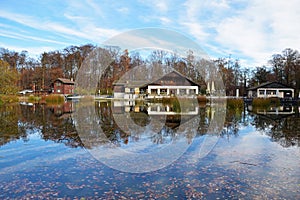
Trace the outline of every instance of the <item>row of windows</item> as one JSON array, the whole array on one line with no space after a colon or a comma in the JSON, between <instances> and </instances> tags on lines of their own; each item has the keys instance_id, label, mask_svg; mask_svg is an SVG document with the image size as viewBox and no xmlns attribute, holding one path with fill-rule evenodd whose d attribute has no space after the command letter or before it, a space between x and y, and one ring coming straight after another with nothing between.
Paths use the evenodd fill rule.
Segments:
<instances>
[{"instance_id":1,"label":"row of windows","mask_svg":"<svg viewBox=\"0 0 300 200\"><path fill-rule=\"evenodd\" d=\"M276 90L267 90L266 93L268 95L276 95ZM265 93L265 90L259 90L259 94L262 95L266 94Z\"/></svg>"}]
</instances>

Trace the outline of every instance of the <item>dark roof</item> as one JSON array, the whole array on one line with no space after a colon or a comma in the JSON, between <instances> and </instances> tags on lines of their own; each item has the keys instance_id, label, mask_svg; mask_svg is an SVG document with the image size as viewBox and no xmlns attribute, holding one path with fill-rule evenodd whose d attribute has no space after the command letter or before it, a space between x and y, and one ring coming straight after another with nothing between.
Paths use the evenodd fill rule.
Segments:
<instances>
[{"instance_id":1,"label":"dark roof","mask_svg":"<svg viewBox=\"0 0 300 200\"><path fill-rule=\"evenodd\" d=\"M75 82L69 79L63 78L57 78L59 79L55 79L61 81L62 83L69 84L75 84Z\"/></svg>"},{"instance_id":2,"label":"dark roof","mask_svg":"<svg viewBox=\"0 0 300 200\"><path fill-rule=\"evenodd\" d=\"M172 71L166 74L165 74L159 78L152 82L145 85L156 84L154 83L162 79L166 76L172 73L175 73L180 76L184 78L188 81L194 85L201 86L194 81L188 77L177 71L178 70L173 69Z\"/></svg>"},{"instance_id":3,"label":"dark roof","mask_svg":"<svg viewBox=\"0 0 300 200\"><path fill-rule=\"evenodd\" d=\"M248 90L255 90L259 88L293 88L291 87L286 85L278 82L265 82L267 83L263 83L257 86L249 88Z\"/></svg>"},{"instance_id":4,"label":"dark roof","mask_svg":"<svg viewBox=\"0 0 300 200\"><path fill-rule=\"evenodd\" d=\"M172 69L170 72L163 75L159 76L159 78L154 79L150 81L148 80L138 81L140 80L118 80L118 81L113 83L113 85L118 86L126 85L128 87L137 87L142 88L155 83L156 82L162 79L166 76L172 73L176 73L177 75L181 76L187 80L194 85L201 86L193 81L193 80L182 74L176 70Z\"/></svg>"}]
</instances>

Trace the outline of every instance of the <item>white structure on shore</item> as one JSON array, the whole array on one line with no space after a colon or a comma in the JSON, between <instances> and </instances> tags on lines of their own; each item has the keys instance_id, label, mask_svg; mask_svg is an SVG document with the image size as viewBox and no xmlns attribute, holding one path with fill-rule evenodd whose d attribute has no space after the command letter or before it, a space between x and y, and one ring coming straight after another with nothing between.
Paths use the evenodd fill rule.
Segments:
<instances>
[{"instance_id":1,"label":"white structure on shore","mask_svg":"<svg viewBox=\"0 0 300 200\"><path fill-rule=\"evenodd\" d=\"M118 83L114 84L114 98L130 99L134 99L142 97L151 98L161 98L165 97L178 96L187 98L191 98L195 97L199 94L199 90L200 86L192 80L188 78L175 70L150 83L142 83L139 81L127 81L124 83Z\"/></svg>"},{"instance_id":2,"label":"white structure on shore","mask_svg":"<svg viewBox=\"0 0 300 200\"><path fill-rule=\"evenodd\" d=\"M280 98L294 98L294 89L290 87L280 83L274 82L267 82L254 87L248 89L248 97L250 98L254 97L263 98L275 97Z\"/></svg>"}]
</instances>

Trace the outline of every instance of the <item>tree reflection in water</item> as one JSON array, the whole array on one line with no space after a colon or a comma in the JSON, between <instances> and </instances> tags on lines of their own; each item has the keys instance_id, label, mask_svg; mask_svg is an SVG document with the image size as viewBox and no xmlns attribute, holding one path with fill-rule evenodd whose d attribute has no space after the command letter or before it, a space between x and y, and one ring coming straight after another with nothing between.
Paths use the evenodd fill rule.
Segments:
<instances>
[{"instance_id":1,"label":"tree reflection in water","mask_svg":"<svg viewBox=\"0 0 300 200\"><path fill-rule=\"evenodd\" d=\"M63 143L70 147L83 147L84 145L80 139L76 129L73 115L75 110L72 102L67 102L62 105L53 105L49 106L36 104L28 106L20 105L12 105L0 107L0 144L1 146L12 141L21 139L27 141L31 133L40 132L40 137L45 140L51 140L59 143ZM160 144L169 143L176 140L178 136L177 129L180 123L185 123L186 121L193 120L193 115L165 115L164 119L159 116L149 116L147 104L139 105L138 108L132 106L126 111L131 119L140 129L135 132L130 133L116 123L116 113L125 113L125 107L116 107L112 106L110 101L105 102L94 102L94 106L98 123L105 135L104 143L110 142L118 146L125 145L131 142L138 142L140 138L139 130L141 132L150 123L151 117L155 117L158 121L160 120L165 121L164 126L148 138L155 144ZM239 133L240 128L251 125L267 134L271 139L284 147L296 146L300 147L300 119L298 107L284 106L283 111L291 110L294 112L282 114L277 109L277 114L259 110L251 110L231 109L227 108L224 126L221 132L221 137L237 137ZM199 119L196 130L196 134L191 132L183 133L189 143L195 137L207 134L208 128L214 115L215 110L207 105L197 105L199 109L197 115ZM81 116L80 120L89 120L88 105L86 116ZM88 148L92 146L84 146Z\"/></svg>"},{"instance_id":2,"label":"tree reflection in water","mask_svg":"<svg viewBox=\"0 0 300 200\"><path fill-rule=\"evenodd\" d=\"M299 111L298 107L295 107L291 105L282 105L284 106L267 109L254 109L250 114L253 118L252 125L258 130L262 130L270 137L272 141L279 143L281 146L285 147L296 146L300 147L300 120Z\"/></svg>"},{"instance_id":3,"label":"tree reflection in water","mask_svg":"<svg viewBox=\"0 0 300 200\"><path fill-rule=\"evenodd\" d=\"M40 136L44 141L50 140L54 141L58 143L63 143L70 147L83 147L83 146L77 133L71 115L71 113L64 110L68 105L56 105L48 106L40 104L27 105L23 105L13 104L15 105L4 106L0 107L0 145L3 145L12 141L17 140L21 138L25 141L29 139L30 134L38 133L42 134Z\"/></svg>"}]
</instances>

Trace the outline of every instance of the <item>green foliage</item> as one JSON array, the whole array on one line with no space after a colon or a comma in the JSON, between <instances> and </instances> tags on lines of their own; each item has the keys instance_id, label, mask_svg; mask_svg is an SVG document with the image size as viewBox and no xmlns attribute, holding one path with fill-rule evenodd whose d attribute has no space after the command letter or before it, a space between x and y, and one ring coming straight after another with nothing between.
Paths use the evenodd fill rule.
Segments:
<instances>
[{"instance_id":1,"label":"green foliage","mask_svg":"<svg viewBox=\"0 0 300 200\"><path fill-rule=\"evenodd\" d=\"M16 69L10 68L9 64L6 62L2 60L0 60L0 94L16 94L18 90L17 83L19 77Z\"/></svg>"},{"instance_id":2,"label":"green foliage","mask_svg":"<svg viewBox=\"0 0 300 200\"><path fill-rule=\"evenodd\" d=\"M103 95L113 95L113 89L111 88L104 88L106 89L102 88L104 89L100 89L100 94Z\"/></svg>"},{"instance_id":3,"label":"green foliage","mask_svg":"<svg viewBox=\"0 0 300 200\"><path fill-rule=\"evenodd\" d=\"M64 96L60 95L47 95L49 96L45 96L45 99L46 103L52 103L59 104L63 103L65 99Z\"/></svg>"},{"instance_id":4,"label":"green foliage","mask_svg":"<svg viewBox=\"0 0 300 200\"><path fill-rule=\"evenodd\" d=\"M20 114L21 113L20 106L16 104L11 104L13 105L5 105L0 107L0 136L1 134L0 146L1 146L15 139L19 139L21 138L25 139L23 134L19 131L18 122Z\"/></svg>"},{"instance_id":5,"label":"green foliage","mask_svg":"<svg viewBox=\"0 0 300 200\"><path fill-rule=\"evenodd\" d=\"M18 97L14 95L0 95L0 106L8 103L14 103L19 101Z\"/></svg>"},{"instance_id":6,"label":"green foliage","mask_svg":"<svg viewBox=\"0 0 300 200\"><path fill-rule=\"evenodd\" d=\"M200 94L203 95L207 94L206 93L206 89L205 88L201 88L200 90Z\"/></svg>"},{"instance_id":7,"label":"green foliage","mask_svg":"<svg viewBox=\"0 0 300 200\"><path fill-rule=\"evenodd\" d=\"M243 99L236 99L230 98L232 99L227 99L227 108L232 109L238 109L242 110L244 106L244 102Z\"/></svg>"},{"instance_id":8,"label":"green foliage","mask_svg":"<svg viewBox=\"0 0 300 200\"><path fill-rule=\"evenodd\" d=\"M252 106L255 107L263 108L267 108L272 105L278 105L276 106L280 105L280 100L276 98L254 98L252 102Z\"/></svg>"},{"instance_id":9,"label":"green foliage","mask_svg":"<svg viewBox=\"0 0 300 200\"><path fill-rule=\"evenodd\" d=\"M270 106L270 102L271 103L269 98L254 98L252 102L252 106L255 107L264 107L266 108Z\"/></svg>"},{"instance_id":10,"label":"green foliage","mask_svg":"<svg viewBox=\"0 0 300 200\"><path fill-rule=\"evenodd\" d=\"M32 103L37 102L40 100L40 97L32 95L31 94L28 98L28 101Z\"/></svg>"}]
</instances>

